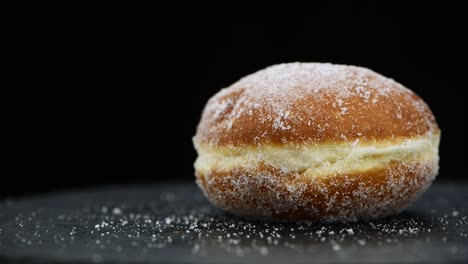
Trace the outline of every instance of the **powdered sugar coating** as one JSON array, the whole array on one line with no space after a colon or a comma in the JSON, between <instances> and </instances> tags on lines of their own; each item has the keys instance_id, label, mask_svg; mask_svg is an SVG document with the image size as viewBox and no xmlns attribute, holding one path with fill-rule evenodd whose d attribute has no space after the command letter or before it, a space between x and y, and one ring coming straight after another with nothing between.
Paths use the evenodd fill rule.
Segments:
<instances>
[{"instance_id":1,"label":"powdered sugar coating","mask_svg":"<svg viewBox=\"0 0 468 264\"><path fill-rule=\"evenodd\" d=\"M242 215L293 220L303 219L327 221L351 221L375 219L400 212L428 188L438 172L438 148L440 133L434 117L425 102L411 91L393 80L361 67L315 63L290 63L272 66L245 77L212 97L205 108L194 141L199 157L195 165L198 184L213 204L227 211ZM422 139L423 147L403 151L405 144ZM364 149L366 154L347 161L347 157L359 149ZM338 155L344 149L351 150L345 155ZM317 164L309 162L309 158L320 160ZM301 160L301 166L288 166ZM330 155L326 156L325 149L331 149ZM382 151L390 147L394 152ZM283 156L285 149L290 150Z\"/></svg>"},{"instance_id":2,"label":"powdered sugar coating","mask_svg":"<svg viewBox=\"0 0 468 264\"><path fill-rule=\"evenodd\" d=\"M195 140L212 145L233 145L275 143L310 143L328 141L351 141L358 139L365 141L385 138L410 137L438 130L434 117L425 103L414 93L393 80L361 67L320 63L286 63L272 66L247 76L217 94L208 102L201 119Z\"/></svg>"}]
</instances>

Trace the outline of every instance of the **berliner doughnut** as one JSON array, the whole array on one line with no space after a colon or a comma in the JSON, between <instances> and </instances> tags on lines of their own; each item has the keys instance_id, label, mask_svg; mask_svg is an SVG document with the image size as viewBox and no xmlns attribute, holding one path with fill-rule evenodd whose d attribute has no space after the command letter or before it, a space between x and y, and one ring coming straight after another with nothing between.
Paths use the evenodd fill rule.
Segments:
<instances>
[{"instance_id":1,"label":"berliner doughnut","mask_svg":"<svg viewBox=\"0 0 468 264\"><path fill-rule=\"evenodd\" d=\"M398 213L409 205L428 188L438 172L440 131L433 115L424 101L413 92L393 80L362 67L317 63L288 63L269 67L247 76L227 88L221 90L209 100L204 110L193 141L198 154L195 164L197 183L212 204L234 214L273 219L325 221L355 221L375 219Z\"/></svg>"}]
</instances>

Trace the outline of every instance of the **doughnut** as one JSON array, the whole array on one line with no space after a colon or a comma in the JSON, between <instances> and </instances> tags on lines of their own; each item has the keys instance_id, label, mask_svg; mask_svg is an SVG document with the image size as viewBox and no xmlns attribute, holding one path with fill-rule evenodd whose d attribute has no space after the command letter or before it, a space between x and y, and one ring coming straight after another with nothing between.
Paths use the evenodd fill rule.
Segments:
<instances>
[{"instance_id":1,"label":"doughnut","mask_svg":"<svg viewBox=\"0 0 468 264\"><path fill-rule=\"evenodd\" d=\"M419 197L430 185L438 173L440 130L428 105L416 94L395 81L363 67L322 63L286 63L268 67L245 77L214 95L205 106L193 140L198 156L194 164L197 183L210 202L215 206L235 215L265 219L293 221L297 220L331 222L367 221L399 213Z\"/></svg>"}]
</instances>

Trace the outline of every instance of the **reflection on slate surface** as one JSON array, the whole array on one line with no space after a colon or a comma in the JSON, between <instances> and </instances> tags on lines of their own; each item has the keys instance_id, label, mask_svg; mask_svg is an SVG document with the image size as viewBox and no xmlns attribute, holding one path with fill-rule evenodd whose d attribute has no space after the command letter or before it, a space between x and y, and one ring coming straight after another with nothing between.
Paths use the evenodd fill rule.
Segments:
<instances>
[{"instance_id":1,"label":"reflection on slate surface","mask_svg":"<svg viewBox=\"0 0 468 264\"><path fill-rule=\"evenodd\" d=\"M273 263L318 261L323 262L341 262L352 261L364 263L369 262L448 262L468 260L468 183L452 183L436 182L423 197L401 215L376 221L346 224L286 223L255 221L226 214L210 205L193 183L118 187L87 190L5 201L0 206L0 262L47 262L60 263L70 261L93 262L131 262L138 261L207 263L240 262Z\"/></svg>"}]
</instances>

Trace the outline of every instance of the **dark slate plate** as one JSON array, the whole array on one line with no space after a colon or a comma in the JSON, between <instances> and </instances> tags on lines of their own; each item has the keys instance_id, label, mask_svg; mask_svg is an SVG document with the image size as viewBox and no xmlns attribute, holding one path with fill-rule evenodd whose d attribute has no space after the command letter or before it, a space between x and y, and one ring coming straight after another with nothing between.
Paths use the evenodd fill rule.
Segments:
<instances>
[{"instance_id":1,"label":"dark slate plate","mask_svg":"<svg viewBox=\"0 0 468 264\"><path fill-rule=\"evenodd\" d=\"M410 208L400 215L376 221L347 224L291 223L265 222L232 216L212 207L203 196L194 183L181 183L112 187L51 194L14 200L3 201L0 206L0 263L64 263L77 262L132 263L136 262L195 263L283 263L300 262L341 263L350 261L358 263L388 262L393 263L419 262L423 263L468 262L468 183L436 182L425 195Z\"/></svg>"}]
</instances>

